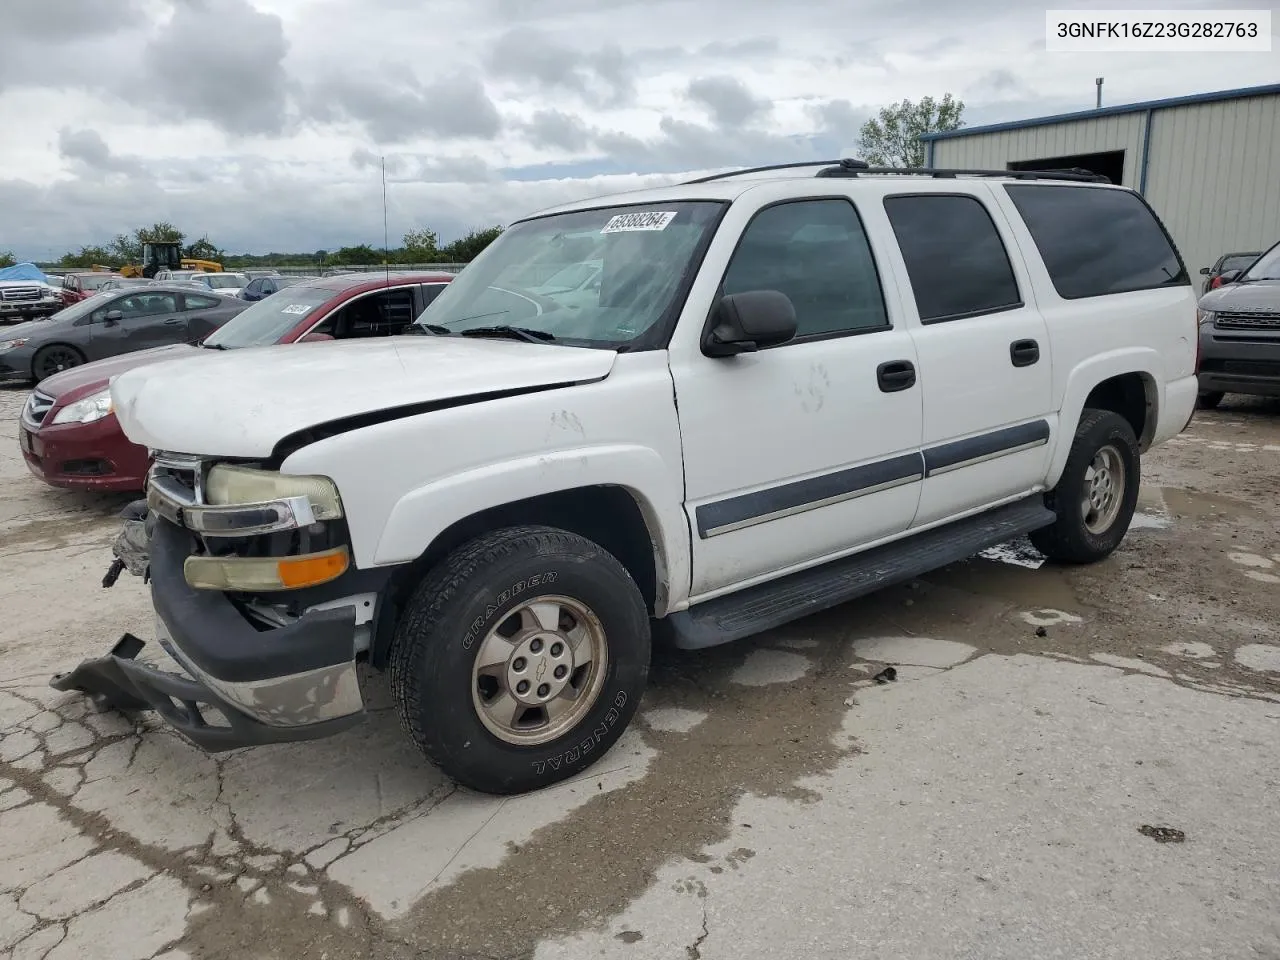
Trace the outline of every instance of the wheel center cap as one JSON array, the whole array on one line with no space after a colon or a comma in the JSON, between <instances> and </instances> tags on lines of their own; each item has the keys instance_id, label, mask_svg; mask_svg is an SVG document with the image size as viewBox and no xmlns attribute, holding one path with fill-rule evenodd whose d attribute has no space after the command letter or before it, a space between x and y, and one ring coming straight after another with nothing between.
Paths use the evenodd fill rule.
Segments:
<instances>
[{"instance_id":1,"label":"wheel center cap","mask_svg":"<svg viewBox=\"0 0 1280 960\"><path fill-rule=\"evenodd\" d=\"M507 663L506 672L507 688L515 699L526 706L534 707L541 706L561 695L574 674L574 660L571 646L565 638L557 634L533 634L517 644Z\"/></svg>"}]
</instances>

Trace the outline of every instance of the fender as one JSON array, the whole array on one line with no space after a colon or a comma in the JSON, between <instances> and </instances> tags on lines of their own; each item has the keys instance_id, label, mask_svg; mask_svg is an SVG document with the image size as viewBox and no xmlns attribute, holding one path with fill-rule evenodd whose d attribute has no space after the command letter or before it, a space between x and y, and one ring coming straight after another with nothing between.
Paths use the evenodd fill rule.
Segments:
<instances>
[{"instance_id":1,"label":"fender","mask_svg":"<svg viewBox=\"0 0 1280 960\"><path fill-rule=\"evenodd\" d=\"M1076 427L1081 418L1086 399L1097 385L1113 377L1131 373L1141 374L1145 382L1148 403L1151 408L1145 435L1139 438L1141 448L1145 450L1154 436L1160 412L1164 407L1163 360L1156 350L1146 347L1133 347L1111 351L1093 356L1076 366L1069 374L1059 415L1059 439L1050 462L1046 485L1049 490L1056 486L1068 458Z\"/></svg>"},{"instance_id":2,"label":"fender","mask_svg":"<svg viewBox=\"0 0 1280 960\"><path fill-rule=\"evenodd\" d=\"M653 543L660 604L670 609L685 604L691 577L689 533L681 502L681 490L672 483L677 478L655 450L636 445L609 444L562 449L493 464L442 477L408 492L393 506L371 560L378 566L414 561L448 526L482 511L527 498L590 486L615 486L625 489L638 504Z\"/></svg>"}]
</instances>

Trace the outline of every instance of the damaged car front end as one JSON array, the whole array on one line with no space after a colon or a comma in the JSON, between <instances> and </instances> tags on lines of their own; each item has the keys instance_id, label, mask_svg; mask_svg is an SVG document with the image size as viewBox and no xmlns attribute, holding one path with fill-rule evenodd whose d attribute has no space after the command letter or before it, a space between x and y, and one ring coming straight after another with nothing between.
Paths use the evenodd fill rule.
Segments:
<instances>
[{"instance_id":1,"label":"damaged car front end","mask_svg":"<svg viewBox=\"0 0 1280 960\"><path fill-rule=\"evenodd\" d=\"M331 735L363 720L364 706L357 674L357 659L367 651L385 573L353 570L341 501L332 482L323 477L281 474L256 464L220 463L158 452L148 476L147 498L127 507L113 550L115 559L102 584L110 587L125 569L148 583L155 613L157 642L187 676L140 661L143 642L126 633L107 656L90 660L50 681L56 689L83 691L102 707L129 710L153 709L189 740L211 752L255 745L314 739Z\"/></svg>"}]
</instances>

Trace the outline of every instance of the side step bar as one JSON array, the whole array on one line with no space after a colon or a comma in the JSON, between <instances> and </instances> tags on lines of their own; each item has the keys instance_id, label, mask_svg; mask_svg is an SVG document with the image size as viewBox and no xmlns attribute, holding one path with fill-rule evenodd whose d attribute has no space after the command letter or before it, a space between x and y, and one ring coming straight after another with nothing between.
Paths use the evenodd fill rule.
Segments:
<instances>
[{"instance_id":1,"label":"side step bar","mask_svg":"<svg viewBox=\"0 0 1280 960\"><path fill-rule=\"evenodd\" d=\"M1053 523L1057 516L1045 506L1043 495L1037 495L972 517L942 526L857 554L698 605L668 617L676 646L683 649L700 649L744 638L922 575Z\"/></svg>"}]
</instances>

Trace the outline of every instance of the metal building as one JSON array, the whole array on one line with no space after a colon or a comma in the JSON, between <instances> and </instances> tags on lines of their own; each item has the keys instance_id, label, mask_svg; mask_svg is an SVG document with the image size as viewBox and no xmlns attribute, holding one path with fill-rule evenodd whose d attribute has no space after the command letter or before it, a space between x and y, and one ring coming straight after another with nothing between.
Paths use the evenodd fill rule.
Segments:
<instances>
[{"instance_id":1,"label":"metal building","mask_svg":"<svg viewBox=\"0 0 1280 960\"><path fill-rule=\"evenodd\" d=\"M928 165L940 168L1005 169L1043 169L1082 167L1143 193L1172 234L1197 285L1199 271L1227 252L1263 251L1280 239L1280 83L1124 105L925 135Z\"/></svg>"}]
</instances>

